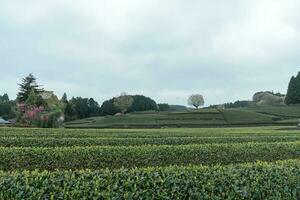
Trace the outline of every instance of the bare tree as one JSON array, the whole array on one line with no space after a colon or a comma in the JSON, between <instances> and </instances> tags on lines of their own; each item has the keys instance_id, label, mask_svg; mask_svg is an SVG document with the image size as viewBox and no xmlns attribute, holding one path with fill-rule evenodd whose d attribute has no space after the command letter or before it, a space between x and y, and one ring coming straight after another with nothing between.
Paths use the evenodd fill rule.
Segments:
<instances>
[{"instance_id":1,"label":"bare tree","mask_svg":"<svg viewBox=\"0 0 300 200\"><path fill-rule=\"evenodd\" d=\"M132 96L125 94L127 93L122 93L120 96L115 98L114 102L114 106L119 109L121 110L122 114L125 114L125 111L126 113L132 104L133 104L134 100Z\"/></svg>"},{"instance_id":2,"label":"bare tree","mask_svg":"<svg viewBox=\"0 0 300 200\"><path fill-rule=\"evenodd\" d=\"M191 95L188 99L188 105L194 106L197 110L200 106L203 106L205 102L204 103L204 99L202 95L198 94L193 94L195 95Z\"/></svg>"}]
</instances>

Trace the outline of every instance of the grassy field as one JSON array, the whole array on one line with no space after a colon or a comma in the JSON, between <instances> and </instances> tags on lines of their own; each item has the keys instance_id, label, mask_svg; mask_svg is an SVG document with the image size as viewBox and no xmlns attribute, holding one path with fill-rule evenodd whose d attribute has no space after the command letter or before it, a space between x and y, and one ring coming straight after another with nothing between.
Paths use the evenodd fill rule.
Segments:
<instances>
[{"instance_id":1,"label":"grassy field","mask_svg":"<svg viewBox=\"0 0 300 200\"><path fill-rule=\"evenodd\" d=\"M262 106L258 107L254 107L234 109L202 109L198 111L164 112L144 112L127 114L126 116L116 116L94 117L68 122L64 126L68 128L156 128L179 127L217 127L236 126L281 125L296 125L300 116L300 106Z\"/></svg>"},{"instance_id":2,"label":"grassy field","mask_svg":"<svg viewBox=\"0 0 300 200\"><path fill-rule=\"evenodd\" d=\"M275 127L266 127L242 128L193 128L143 129L40 129L0 128L0 199L298 199L300 192L300 131L281 126ZM227 117L236 114L234 110L227 113ZM190 119L188 114L181 116ZM207 113L207 117L214 112Z\"/></svg>"}]
</instances>

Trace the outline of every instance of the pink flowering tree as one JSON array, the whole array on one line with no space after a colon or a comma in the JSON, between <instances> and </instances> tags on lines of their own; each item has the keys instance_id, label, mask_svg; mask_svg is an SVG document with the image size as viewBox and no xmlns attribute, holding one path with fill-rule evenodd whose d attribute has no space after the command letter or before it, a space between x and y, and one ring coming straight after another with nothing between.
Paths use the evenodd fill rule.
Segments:
<instances>
[{"instance_id":1,"label":"pink flowering tree","mask_svg":"<svg viewBox=\"0 0 300 200\"><path fill-rule=\"evenodd\" d=\"M27 105L24 103L20 103L16 106L18 106L19 114L19 121L21 121L27 124L27 125L31 125L33 122L37 121L42 120L41 114L45 111L43 110L45 110L43 106L37 106Z\"/></svg>"},{"instance_id":2,"label":"pink flowering tree","mask_svg":"<svg viewBox=\"0 0 300 200\"><path fill-rule=\"evenodd\" d=\"M25 110L24 117L27 122L29 122L29 124L34 121L37 120L39 120L41 118L41 114L44 110L44 107L40 106L38 107L29 107Z\"/></svg>"}]
</instances>

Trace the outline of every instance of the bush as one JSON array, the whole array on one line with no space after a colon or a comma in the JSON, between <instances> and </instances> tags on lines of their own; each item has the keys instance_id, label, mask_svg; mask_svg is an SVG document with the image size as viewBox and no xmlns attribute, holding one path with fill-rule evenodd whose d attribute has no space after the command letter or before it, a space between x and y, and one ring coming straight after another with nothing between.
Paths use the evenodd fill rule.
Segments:
<instances>
[{"instance_id":1,"label":"bush","mask_svg":"<svg viewBox=\"0 0 300 200\"><path fill-rule=\"evenodd\" d=\"M165 103L161 104L158 104L159 111L169 111L170 109L170 108L169 104Z\"/></svg>"},{"instance_id":2,"label":"bush","mask_svg":"<svg viewBox=\"0 0 300 200\"><path fill-rule=\"evenodd\" d=\"M272 163L271 164L265 163L245 164L241 165L208 167L202 166L176 167L135 169L130 170L122 169L115 171L105 170L59 171L50 172L48 171L32 171L0 172L0 198L3 199L299 199L300 193L300 160L294 160Z\"/></svg>"},{"instance_id":3,"label":"bush","mask_svg":"<svg viewBox=\"0 0 300 200\"><path fill-rule=\"evenodd\" d=\"M18 137L0 137L0 146L3 147L57 147L86 146L130 146L153 145L182 145L195 144L230 143L238 143L255 142L259 143L268 142L287 142L300 141L300 136L280 136L276 137L268 136L255 136L253 137L176 137L154 138L100 138L62 138L40 137L26 137L22 138Z\"/></svg>"},{"instance_id":4,"label":"bush","mask_svg":"<svg viewBox=\"0 0 300 200\"><path fill-rule=\"evenodd\" d=\"M148 97L146 97L142 95L133 95L132 97L134 101L128 110L128 112L142 111L157 110L158 108L158 107L155 101ZM113 115L122 111L117 108L116 108L114 104L115 98L112 98L112 99L105 101L102 105L100 109L101 116L102 115Z\"/></svg>"},{"instance_id":5,"label":"bush","mask_svg":"<svg viewBox=\"0 0 300 200\"><path fill-rule=\"evenodd\" d=\"M252 162L257 160L268 161L274 161L284 159L290 159L299 158L300 154L300 142L292 142L290 143L258 143L226 144L196 145L169 146L167 145L155 146L148 145L144 146L124 147L125 146L111 147L107 146L99 147L72 147L50 148L0 148L0 169L4 170L27 169L46 169L50 170L57 169L82 169L86 168L93 169L106 168L115 169L123 167L130 168L136 167L159 166L197 164L211 165L218 164L226 164L248 162Z\"/></svg>"}]
</instances>

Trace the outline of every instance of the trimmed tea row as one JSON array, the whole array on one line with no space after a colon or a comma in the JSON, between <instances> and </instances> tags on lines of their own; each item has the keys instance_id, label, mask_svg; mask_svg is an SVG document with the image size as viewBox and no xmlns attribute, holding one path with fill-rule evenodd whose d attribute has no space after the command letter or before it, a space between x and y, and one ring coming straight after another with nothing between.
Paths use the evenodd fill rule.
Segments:
<instances>
[{"instance_id":1,"label":"trimmed tea row","mask_svg":"<svg viewBox=\"0 0 300 200\"><path fill-rule=\"evenodd\" d=\"M0 169L4 170L25 169L82 169L87 168L94 169L105 168L114 169L123 167L130 168L136 167L155 166L181 165L196 164L212 165L217 164L224 164L248 162L252 162L257 160L270 161L300 158L300 142L291 142L289 143L262 143L220 144L198 145L162 145L158 146L154 145L134 146L105 146L83 147L70 147L48 148L18 148L14 147L10 148L0 148Z\"/></svg>"},{"instance_id":2,"label":"trimmed tea row","mask_svg":"<svg viewBox=\"0 0 300 200\"><path fill-rule=\"evenodd\" d=\"M236 165L223 167L221 166L209 167L199 166L135 169L129 170L123 169L115 171L104 170L96 171L87 170L79 171L56 171L52 172L46 171L34 171L0 172L0 199L299 199L300 193L300 160L271 163L263 163Z\"/></svg>"}]
</instances>

